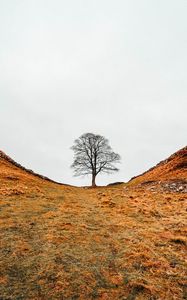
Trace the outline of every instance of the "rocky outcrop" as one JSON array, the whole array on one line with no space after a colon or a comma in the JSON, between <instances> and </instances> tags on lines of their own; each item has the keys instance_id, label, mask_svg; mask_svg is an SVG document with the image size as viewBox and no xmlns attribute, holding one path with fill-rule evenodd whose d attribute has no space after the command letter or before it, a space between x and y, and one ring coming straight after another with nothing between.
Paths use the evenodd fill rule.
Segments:
<instances>
[{"instance_id":1,"label":"rocky outcrop","mask_svg":"<svg viewBox=\"0 0 187 300\"><path fill-rule=\"evenodd\" d=\"M187 180L171 180L173 181L168 181L164 182L160 181L146 181L140 184L139 186L143 187L150 191L155 192L153 191L160 192L183 193L187 193Z\"/></svg>"}]
</instances>

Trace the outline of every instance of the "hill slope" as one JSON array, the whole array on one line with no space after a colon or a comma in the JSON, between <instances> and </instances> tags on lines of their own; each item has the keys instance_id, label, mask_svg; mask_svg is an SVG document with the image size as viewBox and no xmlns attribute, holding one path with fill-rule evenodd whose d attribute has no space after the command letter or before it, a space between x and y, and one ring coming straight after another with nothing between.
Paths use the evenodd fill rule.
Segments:
<instances>
[{"instance_id":1,"label":"hill slope","mask_svg":"<svg viewBox=\"0 0 187 300\"><path fill-rule=\"evenodd\" d=\"M87 300L91 299L110 300L154 300L162 299L166 300L187 298L187 263L186 259L187 243L187 198L185 193L178 192L176 193L157 190L153 191L146 189L146 185L135 185L126 189L123 185L116 186L88 189L59 185L34 175L13 164L10 160L0 157L0 180L1 184L0 205L0 299L5 300L70 300L74 299Z\"/></svg>"},{"instance_id":2,"label":"hill slope","mask_svg":"<svg viewBox=\"0 0 187 300\"><path fill-rule=\"evenodd\" d=\"M48 178L47 177L36 173L31 170L27 169L18 163L16 162L2 151L0 149L0 160L1 176L4 175L4 180L6 177L6 173L8 177L9 180L10 179L11 175L13 180L13 176L16 181L16 177L18 179L28 178L30 179L32 178L33 180L37 178L57 183L57 182L54 181Z\"/></svg>"},{"instance_id":3,"label":"hill slope","mask_svg":"<svg viewBox=\"0 0 187 300\"><path fill-rule=\"evenodd\" d=\"M50 182L56 185L70 186L68 185L59 183L52 180L45 176L38 174L31 170L27 169L18 163L16 162L2 151L0 151L0 184L1 182L0 189L0 194L4 195L13 194L11 195L18 194L22 194L27 193L27 194L32 190L40 190L39 188L44 186L48 186Z\"/></svg>"},{"instance_id":4,"label":"hill slope","mask_svg":"<svg viewBox=\"0 0 187 300\"><path fill-rule=\"evenodd\" d=\"M173 154L168 158L164 160L159 163L154 167L143 173L138 176L134 177L130 180L130 184L142 184L149 185L158 184L158 183L163 187L173 188L176 192L180 187L181 190L185 190L187 193L187 146Z\"/></svg>"}]
</instances>

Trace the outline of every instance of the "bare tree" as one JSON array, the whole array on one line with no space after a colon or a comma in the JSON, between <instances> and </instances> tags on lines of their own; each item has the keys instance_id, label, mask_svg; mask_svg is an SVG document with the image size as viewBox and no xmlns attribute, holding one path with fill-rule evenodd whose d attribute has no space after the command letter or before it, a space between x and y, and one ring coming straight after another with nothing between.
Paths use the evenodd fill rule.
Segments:
<instances>
[{"instance_id":1,"label":"bare tree","mask_svg":"<svg viewBox=\"0 0 187 300\"><path fill-rule=\"evenodd\" d=\"M111 173L120 170L114 166L114 163L120 162L120 155L112 151L111 146L110 148L109 142L105 137L91 133L85 133L75 140L74 144L71 148L74 152L74 161L71 166L74 170L74 176L78 176L90 174L92 175L92 187L96 186L95 179L96 181L96 176L100 173Z\"/></svg>"}]
</instances>

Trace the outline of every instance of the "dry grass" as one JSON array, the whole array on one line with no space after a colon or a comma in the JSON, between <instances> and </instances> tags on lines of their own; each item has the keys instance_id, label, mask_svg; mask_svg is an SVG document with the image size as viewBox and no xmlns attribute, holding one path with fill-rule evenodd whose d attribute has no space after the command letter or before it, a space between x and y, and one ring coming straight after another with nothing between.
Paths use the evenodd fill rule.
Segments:
<instances>
[{"instance_id":1,"label":"dry grass","mask_svg":"<svg viewBox=\"0 0 187 300\"><path fill-rule=\"evenodd\" d=\"M174 180L175 181L179 180L180 181L186 181L187 177L187 146L173 154L168 158L167 159L162 161L154 167L147 171L141 175L136 177L132 180L131 185L148 182L155 181L165 182Z\"/></svg>"},{"instance_id":2,"label":"dry grass","mask_svg":"<svg viewBox=\"0 0 187 300\"><path fill-rule=\"evenodd\" d=\"M144 188L132 188L126 189L124 185L105 188L85 189L57 185L35 177L3 162L0 167L0 258L0 300L19 300L34 299L45 300L62 299L66 300L77 299L87 300L92 299L130 300L157 299L169 300L174 299L187 299L187 198L185 194L177 193L173 194L148 191Z\"/></svg>"}]
</instances>

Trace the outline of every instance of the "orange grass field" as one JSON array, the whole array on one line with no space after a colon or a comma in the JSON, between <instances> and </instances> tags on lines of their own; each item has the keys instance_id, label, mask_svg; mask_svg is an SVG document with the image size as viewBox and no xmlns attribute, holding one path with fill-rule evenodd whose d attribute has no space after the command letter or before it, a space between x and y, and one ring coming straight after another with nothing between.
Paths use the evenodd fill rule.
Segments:
<instances>
[{"instance_id":1,"label":"orange grass field","mask_svg":"<svg viewBox=\"0 0 187 300\"><path fill-rule=\"evenodd\" d=\"M178 153L161 165L165 171L160 170L160 165L153 170L154 174L147 173L127 183L107 187L89 188L81 188L57 184L41 178L17 166L7 159L5 155L0 155L0 300L61 300L90 299L157 300L187 299L187 195L183 188L179 191L165 190L159 188L159 182L152 190L148 181L170 181L170 171L172 182L175 178L184 184L187 179L186 165L186 147L182 153ZM145 180L149 184L142 184ZM175 160L174 166L170 163Z\"/></svg>"}]
</instances>

